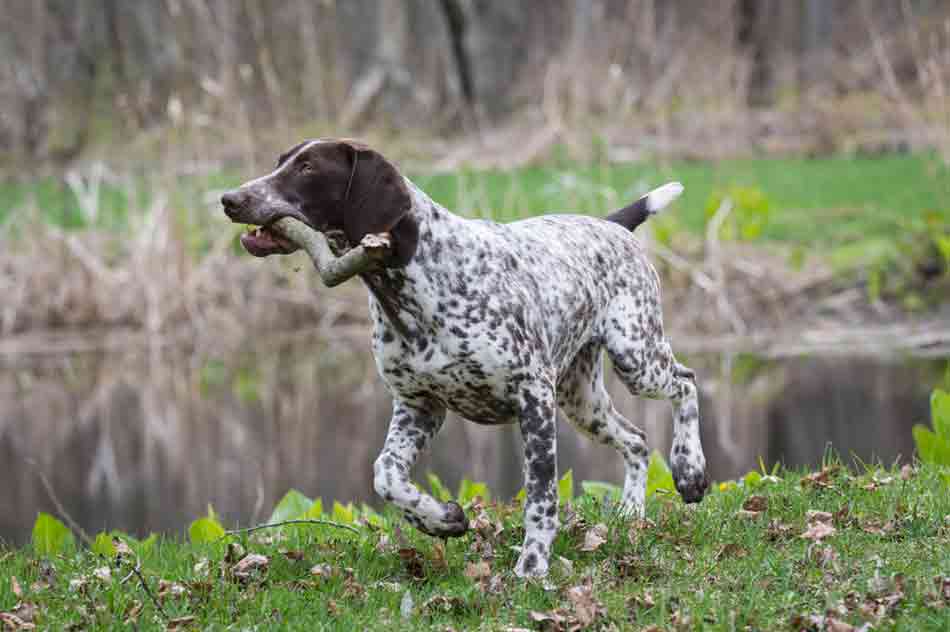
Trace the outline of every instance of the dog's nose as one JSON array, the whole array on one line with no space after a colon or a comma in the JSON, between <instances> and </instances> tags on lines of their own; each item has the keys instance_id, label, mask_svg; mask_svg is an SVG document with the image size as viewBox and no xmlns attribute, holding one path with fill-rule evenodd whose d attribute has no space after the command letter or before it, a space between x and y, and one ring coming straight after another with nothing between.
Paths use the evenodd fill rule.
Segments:
<instances>
[{"instance_id":1,"label":"dog's nose","mask_svg":"<svg viewBox=\"0 0 950 632\"><path fill-rule=\"evenodd\" d=\"M233 217L241 205L241 201L244 195L238 190L232 190L223 194L221 198L221 203L225 212L229 217Z\"/></svg>"}]
</instances>

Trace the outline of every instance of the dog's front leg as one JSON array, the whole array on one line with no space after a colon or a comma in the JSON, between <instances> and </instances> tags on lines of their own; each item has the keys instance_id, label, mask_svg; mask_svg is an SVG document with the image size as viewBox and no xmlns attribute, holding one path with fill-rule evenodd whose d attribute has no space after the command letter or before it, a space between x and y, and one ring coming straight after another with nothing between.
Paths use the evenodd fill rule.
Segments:
<instances>
[{"instance_id":1,"label":"dog's front leg","mask_svg":"<svg viewBox=\"0 0 950 632\"><path fill-rule=\"evenodd\" d=\"M397 400L394 404L394 411L383 449L374 465L374 488L380 496L402 509L408 521L423 532L438 537L460 536L468 530L468 521L461 507L455 502L442 503L417 488L410 478L411 470L417 459L440 429L445 417L445 409L438 407L416 407Z\"/></svg>"},{"instance_id":2,"label":"dog's front leg","mask_svg":"<svg viewBox=\"0 0 950 632\"><path fill-rule=\"evenodd\" d=\"M544 577L548 571L550 551L558 526L558 515L555 394L553 386L543 380L524 386L520 422L524 448L524 465L526 498L524 514L525 538L515 572L520 577Z\"/></svg>"}]
</instances>

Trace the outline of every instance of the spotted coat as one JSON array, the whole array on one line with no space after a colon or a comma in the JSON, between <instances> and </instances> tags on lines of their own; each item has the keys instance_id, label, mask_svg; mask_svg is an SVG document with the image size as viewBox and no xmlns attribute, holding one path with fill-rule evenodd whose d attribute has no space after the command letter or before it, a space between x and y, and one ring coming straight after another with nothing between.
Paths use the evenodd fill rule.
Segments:
<instances>
[{"instance_id":1,"label":"spotted coat","mask_svg":"<svg viewBox=\"0 0 950 632\"><path fill-rule=\"evenodd\" d=\"M615 410L604 387L601 350L605 348L624 383L635 395L669 398L674 404L673 470L679 487L688 500L699 500L705 487L705 463L699 439L697 393L689 371L677 363L663 334L658 277L637 242L621 224L575 215L550 215L508 224L460 218L441 207L409 182L413 214L420 227L418 250L405 268L385 270L365 276L374 328L372 348L379 372L396 402L389 433L375 468L375 487L383 497L401 507L414 525L433 536L460 535L468 525L458 505L440 503L418 490L408 476L413 463L441 427L447 409L479 424L519 423L523 436L526 497L524 546L515 571L520 575L545 575L557 523L556 411L558 407L583 433L618 450L625 460L624 506L635 516L643 512L648 452L644 433Z\"/></svg>"},{"instance_id":2,"label":"spotted coat","mask_svg":"<svg viewBox=\"0 0 950 632\"><path fill-rule=\"evenodd\" d=\"M443 208L405 179L403 208L393 229L398 242L410 243L396 265L361 275L368 292L373 329L372 348L378 370L394 399L393 414L384 446L374 465L374 488L383 498L401 508L409 522L430 535L445 537L465 534L469 522L457 503L442 503L412 484L411 469L443 424L448 409L479 424L519 424L523 439L526 498L524 514L525 538L515 570L519 576L545 576L558 523L556 422L558 410L586 436L615 448L625 461L623 506L631 516L643 513L648 451L644 432L615 410L603 384L603 350L623 382L634 395L671 400L673 407L672 471L678 491L688 503L701 500L706 488L705 460L700 442L697 392L692 371L676 362L663 330L658 276L630 231L677 196L683 187L672 182L604 220L580 215L549 215L507 224L462 218ZM358 219L363 207L337 214L306 210L308 198L320 198L320 205L348 203L385 206L379 183L397 176L360 176L372 169L397 175L395 169L375 153L356 147L365 166L343 162L334 146L318 141L300 144L282 157L274 174L249 183L223 200L231 219L263 225L277 215L296 215L320 229ZM259 234L248 250L264 254L289 250L267 242ZM307 181L306 173L316 170L336 174L333 178ZM368 229L351 231L350 243Z\"/></svg>"}]
</instances>

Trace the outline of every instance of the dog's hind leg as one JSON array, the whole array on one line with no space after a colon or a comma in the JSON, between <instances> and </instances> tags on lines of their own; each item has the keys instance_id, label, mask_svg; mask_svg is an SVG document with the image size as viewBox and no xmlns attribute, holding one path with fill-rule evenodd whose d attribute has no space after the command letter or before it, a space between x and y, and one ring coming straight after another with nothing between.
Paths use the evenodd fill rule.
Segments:
<instances>
[{"instance_id":1,"label":"dog's hind leg","mask_svg":"<svg viewBox=\"0 0 950 632\"><path fill-rule=\"evenodd\" d=\"M676 488L687 503L701 500L708 486L706 463L700 439L698 394L693 371L677 362L668 342L664 336L658 299L638 301L618 300L612 305L604 335L605 346L619 376L632 394L652 398L664 398L671 401L673 409L673 438L670 463Z\"/></svg>"},{"instance_id":2,"label":"dog's hind leg","mask_svg":"<svg viewBox=\"0 0 950 632\"><path fill-rule=\"evenodd\" d=\"M622 501L624 511L631 516L639 517L643 515L648 461L648 451L645 433L622 415L614 408L603 382L603 363L600 343L591 342L579 352L558 386L558 404L568 420L586 435L594 440L617 449L624 459L625 473Z\"/></svg>"},{"instance_id":3,"label":"dog's hind leg","mask_svg":"<svg viewBox=\"0 0 950 632\"><path fill-rule=\"evenodd\" d=\"M423 532L436 537L460 536L468 530L468 521L461 507L455 502L442 503L418 489L411 479L410 473L417 459L440 429L445 417L445 410L441 408L430 409L412 406L397 399L383 449L374 464L374 488L380 496L402 509L408 521Z\"/></svg>"}]
</instances>

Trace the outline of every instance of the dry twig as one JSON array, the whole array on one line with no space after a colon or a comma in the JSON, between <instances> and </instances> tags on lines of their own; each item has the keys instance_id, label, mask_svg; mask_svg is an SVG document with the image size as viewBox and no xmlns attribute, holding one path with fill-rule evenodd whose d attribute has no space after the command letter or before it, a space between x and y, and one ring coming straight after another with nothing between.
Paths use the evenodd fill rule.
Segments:
<instances>
[{"instance_id":1,"label":"dry twig","mask_svg":"<svg viewBox=\"0 0 950 632\"><path fill-rule=\"evenodd\" d=\"M347 530L359 535L360 531L354 527L333 521L314 519L296 519L272 523L264 524L242 529L230 530L225 532L225 534L222 538L241 534L250 533L260 530L270 528L275 528L289 525L300 524L329 526Z\"/></svg>"},{"instance_id":2,"label":"dry twig","mask_svg":"<svg viewBox=\"0 0 950 632\"><path fill-rule=\"evenodd\" d=\"M338 257L332 251L326 237L298 220L286 216L271 225L274 230L306 251L313 262L326 287L333 287L380 264L391 252L391 243L388 234L372 235L365 236L360 244Z\"/></svg>"},{"instance_id":3,"label":"dry twig","mask_svg":"<svg viewBox=\"0 0 950 632\"><path fill-rule=\"evenodd\" d=\"M25 462L29 465L34 468L41 480L50 498L59 514L87 545L92 546L95 542L88 534L66 511L55 492L49 480L36 461L30 458L24 458Z\"/></svg>"}]
</instances>

